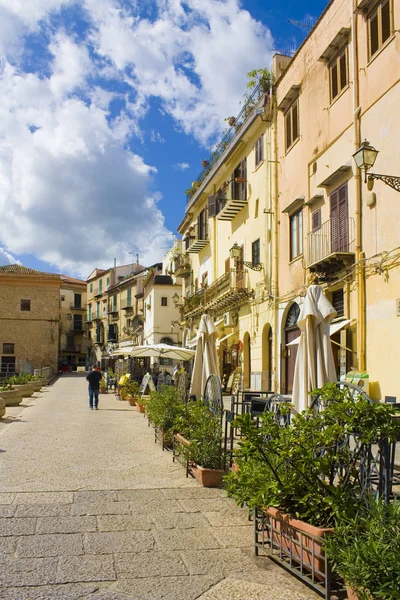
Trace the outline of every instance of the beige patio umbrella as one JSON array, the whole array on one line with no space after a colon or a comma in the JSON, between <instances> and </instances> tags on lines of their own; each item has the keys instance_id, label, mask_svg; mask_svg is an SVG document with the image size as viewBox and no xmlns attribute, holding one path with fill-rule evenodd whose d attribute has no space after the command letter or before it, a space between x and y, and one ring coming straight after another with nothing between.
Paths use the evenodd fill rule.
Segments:
<instances>
[{"instance_id":1,"label":"beige patio umbrella","mask_svg":"<svg viewBox=\"0 0 400 600\"><path fill-rule=\"evenodd\" d=\"M197 399L201 398L203 394L205 385L208 378L211 374L219 376L218 357L216 347L216 342L218 331L209 315L203 314L201 317L199 327L197 334L197 343L191 382L190 394L195 395Z\"/></svg>"},{"instance_id":2,"label":"beige patio umbrella","mask_svg":"<svg viewBox=\"0 0 400 600\"><path fill-rule=\"evenodd\" d=\"M310 285L300 312L297 324L301 331L295 367L292 401L296 410L300 412L310 405L310 392L328 382L333 382L337 379L330 336L330 323L336 315L336 311L325 296L320 285Z\"/></svg>"}]
</instances>

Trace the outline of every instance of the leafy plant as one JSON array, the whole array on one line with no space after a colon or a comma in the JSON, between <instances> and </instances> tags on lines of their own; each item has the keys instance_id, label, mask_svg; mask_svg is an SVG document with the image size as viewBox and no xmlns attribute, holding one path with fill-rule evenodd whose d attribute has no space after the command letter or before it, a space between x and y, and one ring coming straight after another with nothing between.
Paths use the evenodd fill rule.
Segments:
<instances>
[{"instance_id":1,"label":"leafy plant","mask_svg":"<svg viewBox=\"0 0 400 600\"><path fill-rule=\"evenodd\" d=\"M137 397L139 393L140 387L139 383L135 381L128 381L124 386L124 390L127 396Z\"/></svg>"},{"instance_id":2,"label":"leafy plant","mask_svg":"<svg viewBox=\"0 0 400 600\"><path fill-rule=\"evenodd\" d=\"M107 388L107 384L105 378L103 377L100 381L100 389L105 389Z\"/></svg>"},{"instance_id":3,"label":"leafy plant","mask_svg":"<svg viewBox=\"0 0 400 600\"><path fill-rule=\"evenodd\" d=\"M247 84L247 88L252 89L258 85L260 85L263 91L268 91L270 87L271 83L271 72L266 67L262 69L256 69L251 71L246 74L249 80Z\"/></svg>"},{"instance_id":4,"label":"leafy plant","mask_svg":"<svg viewBox=\"0 0 400 600\"><path fill-rule=\"evenodd\" d=\"M334 569L357 594L360 600L380 599L385 600L394 600L400 598L400 572L399 568L400 550L400 502L389 505L385 505L382 500L375 501L371 499L370 506L357 514L353 519L338 523L333 534L327 537L325 541L325 549L328 556L332 561Z\"/></svg>"},{"instance_id":5,"label":"leafy plant","mask_svg":"<svg viewBox=\"0 0 400 600\"><path fill-rule=\"evenodd\" d=\"M185 410L176 422L177 429L184 437L190 441L190 445L182 448L182 452L186 459L202 467L212 469L221 469L222 465L222 448L221 444L222 436L222 430L219 417L212 414L206 405L200 401L187 403Z\"/></svg>"},{"instance_id":6,"label":"leafy plant","mask_svg":"<svg viewBox=\"0 0 400 600\"><path fill-rule=\"evenodd\" d=\"M152 423L163 432L164 438L172 441L174 433L177 433L177 418L183 413L185 408L182 399L181 395L179 390L172 386L162 386L161 391L152 391L149 396L145 401L146 413Z\"/></svg>"},{"instance_id":7,"label":"leafy plant","mask_svg":"<svg viewBox=\"0 0 400 600\"><path fill-rule=\"evenodd\" d=\"M321 410L310 408L293 417L291 425L283 428L274 413L265 413L258 428L249 414L238 417L233 425L241 430L243 436L238 448L236 459L240 470L227 476L228 492L240 505L274 507L313 525L331 528L338 520L354 517L362 505L360 485L358 477L358 464L366 444L377 443L381 438L395 439L400 431L400 423L392 417L393 409L389 406L381 404L370 404L363 398L355 399L347 388L338 388L334 383L314 392L320 396ZM350 435L357 435L358 445L353 447L347 442ZM281 406L281 415L290 411L290 406Z\"/></svg>"},{"instance_id":8,"label":"leafy plant","mask_svg":"<svg viewBox=\"0 0 400 600\"><path fill-rule=\"evenodd\" d=\"M29 374L23 374L19 375L14 375L6 379L6 382L11 385L23 385L29 383L33 378L33 376Z\"/></svg>"}]
</instances>

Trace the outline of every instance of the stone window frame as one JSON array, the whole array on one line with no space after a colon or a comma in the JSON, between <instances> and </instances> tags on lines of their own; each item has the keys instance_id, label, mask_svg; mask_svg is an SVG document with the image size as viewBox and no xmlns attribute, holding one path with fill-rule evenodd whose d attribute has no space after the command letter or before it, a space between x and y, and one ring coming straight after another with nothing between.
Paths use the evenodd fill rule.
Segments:
<instances>
[{"instance_id":1,"label":"stone window frame","mask_svg":"<svg viewBox=\"0 0 400 600\"><path fill-rule=\"evenodd\" d=\"M20 310L26 312L30 312L31 310L31 300L29 299L21 299L20 304Z\"/></svg>"}]
</instances>

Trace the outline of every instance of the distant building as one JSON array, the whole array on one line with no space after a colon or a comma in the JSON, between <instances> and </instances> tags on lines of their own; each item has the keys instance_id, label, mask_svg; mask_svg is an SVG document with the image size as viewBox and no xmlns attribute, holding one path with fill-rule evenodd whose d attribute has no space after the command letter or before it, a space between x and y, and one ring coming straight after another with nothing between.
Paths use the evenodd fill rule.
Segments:
<instances>
[{"instance_id":1,"label":"distant building","mask_svg":"<svg viewBox=\"0 0 400 600\"><path fill-rule=\"evenodd\" d=\"M2 376L15 372L29 372L34 368L50 367L53 372L57 372L58 364L59 338L59 315L61 279L59 275L41 272L18 265L0 266L0 370Z\"/></svg>"},{"instance_id":2,"label":"distant building","mask_svg":"<svg viewBox=\"0 0 400 600\"><path fill-rule=\"evenodd\" d=\"M75 370L77 366L84 366L88 359L88 350L89 346L88 339L84 322L86 315L87 306L86 297L86 282L81 280L66 276L61 275L60 304L60 336L59 359L59 368L67 370Z\"/></svg>"}]
</instances>

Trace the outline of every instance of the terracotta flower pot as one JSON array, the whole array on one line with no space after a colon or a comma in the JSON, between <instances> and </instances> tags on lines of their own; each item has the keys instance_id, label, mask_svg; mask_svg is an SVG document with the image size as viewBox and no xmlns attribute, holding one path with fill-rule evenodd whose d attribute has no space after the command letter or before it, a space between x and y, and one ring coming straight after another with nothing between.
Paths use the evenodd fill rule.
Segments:
<instances>
[{"instance_id":1,"label":"terracotta flower pot","mask_svg":"<svg viewBox=\"0 0 400 600\"><path fill-rule=\"evenodd\" d=\"M224 470L209 469L196 465L192 466L192 472L197 481L204 487L219 487L222 482L222 477L224 474Z\"/></svg>"},{"instance_id":2,"label":"terracotta flower pot","mask_svg":"<svg viewBox=\"0 0 400 600\"><path fill-rule=\"evenodd\" d=\"M351 587L346 584L347 596L348 600L359 600L359 596L357 594ZM370 595L369 594L370 599L373 600L372 596Z\"/></svg>"},{"instance_id":3,"label":"terracotta flower pot","mask_svg":"<svg viewBox=\"0 0 400 600\"><path fill-rule=\"evenodd\" d=\"M136 406L137 400L137 399L133 397L129 397L128 399L130 406Z\"/></svg>"},{"instance_id":4,"label":"terracotta flower pot","mask_svg":"<svg viewBox=\"0 0 400 600\"><path fill-rule=\"evenodd\" d=\"M331 533L333 529L316 527L297 519L293 519L286 514L273 507L269 507L263 511L270 517L272 528L272 541L284 551L291 555L295 561L297 559L303 564L303 568L310 571L314 570L316 579L324 580L325 572L325 557L323 547L323 538Z\"/></svg>"},{"instance_id":5,"label":"terracotta flower pot","mask_svg":"<svg viewBox=\"0 0 400 600\"><path fill-rule=\"evenodd\" d=\"M139 403L140 402L136 402L136 408L137 412L141 413L145 413L145 407L144 405Z\"/></svg>"}]
</instances>

